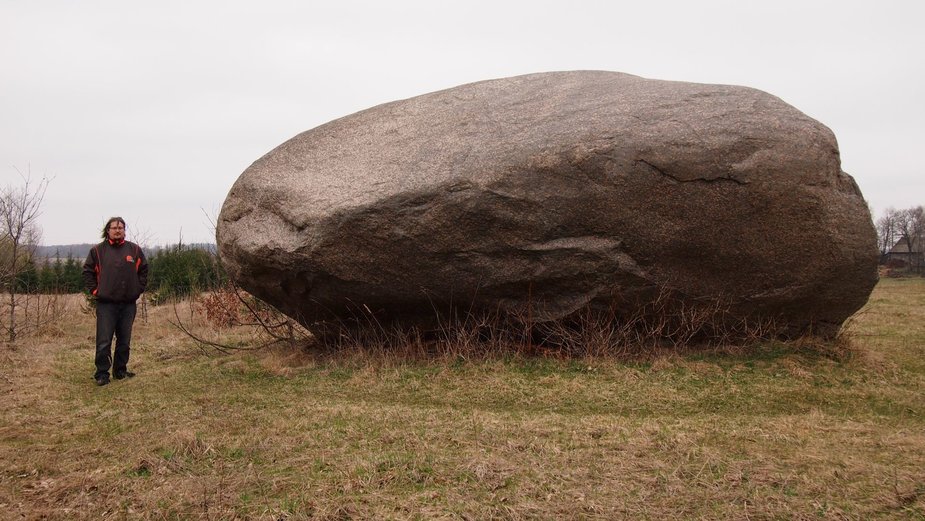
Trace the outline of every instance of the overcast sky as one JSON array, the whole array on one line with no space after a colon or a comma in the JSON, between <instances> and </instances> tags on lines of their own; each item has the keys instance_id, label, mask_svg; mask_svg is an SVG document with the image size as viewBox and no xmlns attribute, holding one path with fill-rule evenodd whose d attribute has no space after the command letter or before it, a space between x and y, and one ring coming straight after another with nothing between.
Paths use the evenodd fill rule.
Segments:
<instances>
[{"instance_id":1,"label":"overcast sky","mask_svg":"<svg viewBox=\"0 0 925 521\"><path fill-rule=\"evenodd\" d=\"M542 71L590 69L620 71L650 78L751 86L774 94L833 129L839 142L844 170L854 176L874 211L925 204L925 173L919 153L925 142L925 1L580 1L275 1L80 1L0 0L0 186L21 184L20 173L51 178L39 223L45 245L96 241L107 216L120 214L130 223L129 235L149 245L184 242L214 242L211 225L236 177L261 155L300 132L370 106L475 81Z\"/></svg>"}]
</instances>

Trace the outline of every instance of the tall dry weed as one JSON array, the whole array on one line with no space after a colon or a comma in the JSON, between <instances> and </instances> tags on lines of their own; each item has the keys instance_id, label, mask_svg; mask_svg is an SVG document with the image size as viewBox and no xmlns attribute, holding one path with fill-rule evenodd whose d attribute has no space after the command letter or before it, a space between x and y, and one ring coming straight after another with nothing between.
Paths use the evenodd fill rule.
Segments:
<instances>
[{"instance_id":1,"label":"tall dry weed","mask_svg":"<svg viewBox=\"0 0 925 521\"><path fill-rule=\"evenodd\" d=\"M651 355L667 348L680 349L694 346L749 345L774 338L782 332L774 319L735 318L730 311L731 306L721 301L711 301L700 304L685 302L664 291L646 305L635 307L633 312L621 314L619 309L600 310L587 307L561 319L539 321L534 308L530 307L514 312L474 313L470 311L437 315L436 326L430 328L414 327L383 323L368 307L359 306L349 324L341 323L331 328L321 344L334 351L363 353L380 358L389 357L411 360L423 358L483 359L494 355L519 354L561 357L635 357Z\"/></svg>"},{"instance_id":2,"label":"tall dry weed","mask_svg":"<svg viewBox=\"0 0 925 521\"><path fill-rule=\"evenodd\" d=\"M433 327L409 326L396 322L386 322L366 305L355 305L350 320L314 324L311 334L294 320L232 284L200 296L193 301L192 308L212 329L248 331L251 339L246 348L260 348L274 344L309 347L320 353L333 352L371 356L378 359L417 360L426 358L481 359L497 355L520 354L562 357L645 357L669 349L698 347L737 346L741 348L781 337L785 331L774 317L742 317L735 315L730 301L718 298L695 301L681 297L665 287L656 290L648 301L628 303L615 296L611 308L603 309L587 306L566 317L553 320L539 320L543 310L533 304L514 311L477 312L457 309L447 313L434 312ZM231 345L198 334L178 317L176 325L201 344L225 351L242 348L241 342Z\"/></svg>"}]
</instances>

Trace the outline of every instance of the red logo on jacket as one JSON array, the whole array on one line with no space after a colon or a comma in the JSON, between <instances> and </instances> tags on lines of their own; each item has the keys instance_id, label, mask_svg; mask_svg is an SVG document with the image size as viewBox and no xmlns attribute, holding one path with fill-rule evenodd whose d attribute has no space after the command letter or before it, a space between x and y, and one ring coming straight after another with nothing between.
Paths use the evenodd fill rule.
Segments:
<instances>
[{"instance_id":1,"label":"red logo on jacket","mask_svg":"<svg viewBox=\"0 0 925 521\"><path fill-rule=\"evenodd\" d=\"M134 262L134 260L132 256L131 255L127 255L126 257L126 261L132 263L130 262Z\"/></svg>"}]
</instances>

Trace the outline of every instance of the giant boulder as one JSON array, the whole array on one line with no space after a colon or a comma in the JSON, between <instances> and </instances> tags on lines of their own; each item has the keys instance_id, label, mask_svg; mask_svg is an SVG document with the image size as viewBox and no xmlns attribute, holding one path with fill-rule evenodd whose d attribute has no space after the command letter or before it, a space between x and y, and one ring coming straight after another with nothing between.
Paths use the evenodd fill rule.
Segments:
<instances>
[{"instance_id":1,"label":"giant boulder","mask_svg":"<svg viewBox=\"0 0 925 521\"><path fill-rule=\"evenodd\" d=\"M653 80L615 72L581 71L536 74L479 82L381 105L333 121L293 137L252 164L231 188L217 222L219 252L233 280L314 331L365 323L429 326L446 311L520 313L528 309L534 321L556 320L586 309L615 309L626 317L658 294L682 303L716 303L735 320L774 318L788 334L814 333L831 336L866 301L877 279L875 234L865 201L853 179L841 169L836 138L828 128L772 95L751 88Z\"/></svg>"}]
</instances>

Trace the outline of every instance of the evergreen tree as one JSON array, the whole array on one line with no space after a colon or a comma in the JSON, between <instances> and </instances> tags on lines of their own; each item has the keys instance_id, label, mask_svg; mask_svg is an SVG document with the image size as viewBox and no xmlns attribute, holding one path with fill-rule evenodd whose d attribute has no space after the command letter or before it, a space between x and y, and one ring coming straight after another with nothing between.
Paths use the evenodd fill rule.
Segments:
<instances>
[{"instance_id":1,"label":"evergreen tree","mask_svg":"<svg viewBox=\"0 0 925 521\"><path fill-rule=\"evenodd\" d=\"M223 280L215 256L206 251L196 248L190 248L180 244L173 247L158 251L149 260L149 276L148 291L157 294L160 298L173 297L181 297L212 289L218 286Z\"/></svg>"},{"instance_id":2,"label":"evergreen tree","mask_svg":"<svg viewBox=\"0 0 925 521\"><path fill-rule=\"evenodd\" d=\"M39 291L42 293L56 293L57 291L55 276L51 263L50 258L46 256L39 272Z\"/></svg>"},{"instance_id":3,"label":"evergreen tree","mask_svg":"<svg viewBox=\"0 0 925 521\"><path fill-rule=\"evenodd\" d=\"M69 253L68 257L62 270L62 290L67 293L78 293L83 289L82 276L82 265Z\"/></svg>"},{"instance_id":4,"label":"evergreen tree","mask_svg":"<svg viewBox=\"0 0 925 521\"><path fill-rule=\"evenodd\" d=\"M39 275L35 265L30 257L27 262L23 267L16 275L15 282L16 291L19 293L36 293L38 290Z\"/></svg>"}]
</instances>

